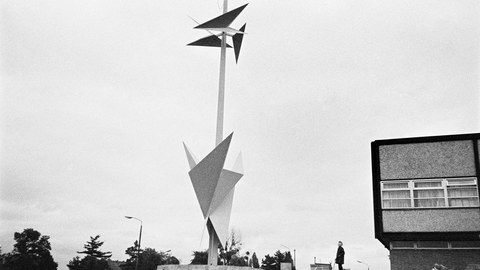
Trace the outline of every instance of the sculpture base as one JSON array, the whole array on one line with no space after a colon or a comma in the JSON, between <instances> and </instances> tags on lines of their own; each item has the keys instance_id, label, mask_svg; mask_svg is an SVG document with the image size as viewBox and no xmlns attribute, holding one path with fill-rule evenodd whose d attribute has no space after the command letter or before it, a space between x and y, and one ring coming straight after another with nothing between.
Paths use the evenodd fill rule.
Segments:
<instances>
[{"instance_id":1,"label":"sculpture base","mask_svg":"<svg viewBox=\"0 0 480 270\"><path fill-rule=\"evenodd\" d=\"M253 269L252 267L246 266L240 266L220 265L215 266L211 265L158 265L156 270L244 270Z\"/></svg>"}]
</instances>

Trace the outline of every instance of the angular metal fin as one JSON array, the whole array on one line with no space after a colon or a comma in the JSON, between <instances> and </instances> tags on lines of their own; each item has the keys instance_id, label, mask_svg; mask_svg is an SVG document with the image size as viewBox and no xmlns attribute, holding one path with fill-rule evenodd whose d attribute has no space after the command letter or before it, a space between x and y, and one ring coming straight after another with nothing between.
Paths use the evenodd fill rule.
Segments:
<instances>
[{"instance_id":1,"label":"angular metal fin","mask_svg":"<svg viewBox=\"0 0 480 270\"><path fill-rule=\"evenodd\" d=\"M248 4L245 4L245 5L230 11L219 16L202 24L195 27L194 26L195 29L212 28L223 28L228 27L243 10Z\"/></svg>"},{"instance_id":2,"label":"angular metal fin","mask_svg":"<svg viewBox=\"0 0 480 270\"><path fill-rule=\"evenodd\" d=\"M242 153L240 152L232 169L232 171L236 172L240 174L244 174L243 164Z\"/></svg>"},{"instance_id":3,"label":"angular metal fin","mask_svg":"<svg viewBox=\"0 0 480 270\"><path fill-rule=\"evenodd\" d=\"M189 175L205 219L208 215L209 210L222 171L232 137L232 134L219 144L203 159L192 169L190 170Z\"/></svg>"},{"instance_id":4,"label":"angular metal fin","mask_svg":"<svg viewBox=\"0 0 480 270\"><path fill-rule=\"evenodd\" d=\"M188 148L184 142L183 144L184 148L187 156L187 158L189 165L190 169L193 169L198 163L198 161L191 151Z\"/></svg>"},{"instance_id":5,"label":"angular metal fin","mask_svg":"<svg viewBox=\"0 0 480 270\"><path fill-rule=\"evenodd\" d=\"M234 35L233 34L232 40L233 38L233 43L235 55L236 63L238 63L238 60L242 43L243 38L246 26L246 22L239 30L240 31L243 33L238 33Z\"/></svg>"},{"instance_id":6,"label":"angular metal fin","mask_svg":"<svg viewBox=\"0 0 480 270\"><path fill-rule=\"evenodd\" d=\"M223 203L226 196L235 186L237 182L241 179L243 175L239 173L223 169L221 173L220 178L217 184L214 195L209 208L209 213L212 213L216 209Z\"/></svg>"},{"instance_id":7,"label":"angular metal fin","mask_svg":"<svg viewBox=\"0 0 480 270\"><path fill-rule=\"evenodd\" d=\"M219 239L222 246L226 243L229 235L228 230L230 219L235 189L234 187L225 197L223 203L210 214L209 218Z\"/></svg>"},{"instance_id":8,"label":"angular metal fin","mask_svg":"<svg viewBox=\"0 0 480 270\"><path fill-rule=\"evenodd\" d=\"M189 46L198 46L217 47L221 47L221 43L222 43L221 39L217 36L215 35L211 35L188 44L186 45ZM228 44L226 44L227 49L228 48L230 48L233 47Z\"/></svg>"}]
</instances>

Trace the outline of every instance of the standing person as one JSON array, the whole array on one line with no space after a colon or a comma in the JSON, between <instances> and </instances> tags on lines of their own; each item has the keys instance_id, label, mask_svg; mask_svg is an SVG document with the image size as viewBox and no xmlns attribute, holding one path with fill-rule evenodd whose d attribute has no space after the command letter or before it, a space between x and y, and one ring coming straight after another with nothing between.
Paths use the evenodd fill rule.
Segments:
<instances>
[{"instance_id":1,"label":"standing person","mask_svg":"<svg viewBox=\"0 0 480 270\"><path fill-rule=\"evenodd\" d=\"M338 270L343 270L344 258L345 252L342 246L343 246L342 240L338 242L338 247L336 256L335 263L338 264Z\"/></svg>"}]
</instances>

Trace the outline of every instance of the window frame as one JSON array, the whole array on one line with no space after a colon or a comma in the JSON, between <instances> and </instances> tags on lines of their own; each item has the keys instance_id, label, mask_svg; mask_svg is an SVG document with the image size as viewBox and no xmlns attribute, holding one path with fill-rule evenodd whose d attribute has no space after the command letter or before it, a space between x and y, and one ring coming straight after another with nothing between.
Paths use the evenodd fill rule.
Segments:
<instances>
[{"instance_id":1,"label":"window frame","mask_svg":"<svg viewBox=\"0 0 480 270\"><path fill-rule=\"evenodd\" d=\"M421 245L426 241L400 241L394 240L389 243L390 247L390 249L401 250L423 249L424 250L445 250L449 249L462 250L479 250L480 246L475 244L478 244L480 241L441 241L442 242L446 242L447 244L446 246L442 247L430 247ZM474 245L463 245L465 246L458 245L454 245L459 242L467 242L465 243L472 242L473 244ZM400 242L411 243L411 245L410 246L402 245L401 246L395 245Z\"/></svg>"},{"instance_id":2,"label":"window frame","mask_svg":"<svg viewBox=\"0 0 480 270\"><path fill-rule=\"evenodd\" d=\"M381 181L380 186L381 206L382 210L409 209L434 209L457 208L476 208L480 207L480 201L478 189L478 179L475 177L457 177L455 178L440 178L420 179L398 180ZM472 188L472 184L476 190L476 196L449 196L449 190L460 189L465 189ZM424 191L427 190L443 190L443 197L415 197L416 191ZM450 206L450 199L464 199L467 198L475 199L476 205L466 206ZM429 199L436 199L438 200L443 199L445 205L435 206L417 206L416 202L420 200L427 200ZM384 198L384 192L406 191L409 190L409 198ZM385 202L390 201L401 200L405 201L409 199L410 201L410 206L386 207ZM429 182L440 182L441 186L423 187L416 187L416 184L421 183L427 183ZM406 187L400 188L396 187L390 188L384 186L387 184L403 184L407 183Z\"/></svg>"}]
</instances>

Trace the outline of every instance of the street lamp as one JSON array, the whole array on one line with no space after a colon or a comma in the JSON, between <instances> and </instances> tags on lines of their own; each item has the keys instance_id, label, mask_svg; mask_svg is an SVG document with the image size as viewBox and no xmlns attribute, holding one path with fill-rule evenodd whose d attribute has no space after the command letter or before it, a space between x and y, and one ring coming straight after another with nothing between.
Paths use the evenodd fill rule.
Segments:
<instances>
[{"instance_id":1,"label":"street lamp","mask_svg":"<svg viewBox=\"0 0 480 270\"><path fill-rule=\"evenodd\" d=\"M293 262L293 266L296 270L296 249L294 249L294 255ZM290 248L282 244L279 244L282 246L286 248L290 251Z\"/></svg>"},{"instance_id":2,"label":"street lamp","mask_svg":"<svg viewBox=\"0 0 480 270\"><path fill-rule=\"evenodd\" d=\"M365 264L367 266L367 270L369 270L369 265L359 260L357 260L358 263Z\"/></svg>"},{"instance_id":3,"label":"street lamp","mask_svg":"<svg viewBox=\"0 0 480 270\"><path fill-rule=\"evenodd\" d=\"M141 225L140 224L140 229L138 245L137 256L135 270L139 269L138 268L138 264L140 253L141 237L142 233L143 221L137 218L129 216L125 216L125 218L130 219L134 219L140 221Z\"/></svg>"}]
</instances>

